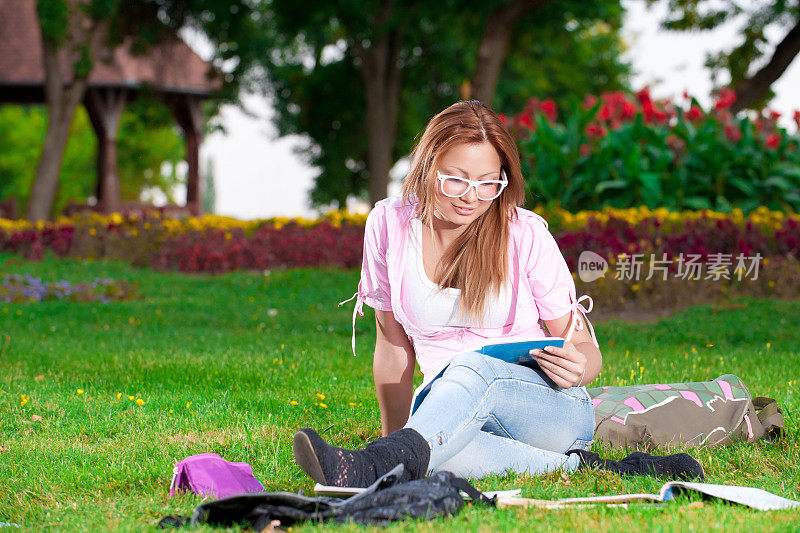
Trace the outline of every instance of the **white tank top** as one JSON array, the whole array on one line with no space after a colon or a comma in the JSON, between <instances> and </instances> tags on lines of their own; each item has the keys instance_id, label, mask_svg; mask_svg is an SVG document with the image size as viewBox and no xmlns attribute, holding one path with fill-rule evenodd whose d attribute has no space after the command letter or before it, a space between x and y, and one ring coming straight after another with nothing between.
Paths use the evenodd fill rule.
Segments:
<instances>
[{"instance_id":1,"label":"white tank top","mask_svg":"<svg viewBox=\"0 0 800 533\"><path fill-rule=\"evenodd\" d=\"M418 324L430 327L479 327L475 323L462 315L459 306L461 290L453 288L441 288L427 277L425 272L422 254L422 227L420 219L414 218L411 222L410 232L406 254L406 262L403 274L403 293L402 305L409 318ZM487 302L487 314L482 327L502 327L508 324L513 299L510 287L507 282L498 295Z\"/></svg>"}]
</instances>

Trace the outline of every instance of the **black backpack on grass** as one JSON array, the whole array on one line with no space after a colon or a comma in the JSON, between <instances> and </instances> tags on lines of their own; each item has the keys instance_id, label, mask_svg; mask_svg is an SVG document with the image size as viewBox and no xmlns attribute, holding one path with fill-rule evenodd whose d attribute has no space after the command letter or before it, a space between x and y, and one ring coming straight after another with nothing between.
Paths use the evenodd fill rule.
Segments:
<instances>
[{"instance_id":1,"label":"black backpack on grass","mask_svg":"<svg viewBox=\"0 0 800 533\"><path fill-rule=\"evenodd\" d=\"M404 466L400 464L379 479L363 492L345 499L326 497L312 497L286 492L259 493L239 495L207 502L198 506L191 517L167 516L158 523L159 527L172 527L208 525L226 527L244 525L258 531L268 528L273 521L278 520L281 527L288 527L296 523L307 521L317 522L330 521L339 523L348 521L371 525L385 525L390 522L410 518L430 519L440 516L451 516L459 513L464 504L463 491L474 501L494 505L496 499L489 499L463 479L445 471L439 472L429 477L398 484Z\"/></svg>"}]
</instances>

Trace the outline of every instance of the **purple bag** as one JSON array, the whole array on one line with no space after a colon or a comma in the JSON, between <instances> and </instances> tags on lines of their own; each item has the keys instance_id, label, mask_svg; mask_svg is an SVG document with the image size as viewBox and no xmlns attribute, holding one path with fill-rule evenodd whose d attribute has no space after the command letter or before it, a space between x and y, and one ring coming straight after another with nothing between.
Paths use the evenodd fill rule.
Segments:
<instances>
[{"instance_id":1,"label":"purple bag","mask_svg":"<svg viewBox=\"0 0 800 533\"><path fill-rule=\"evenodd\" d=\"M226 461L216 454L212 453L204 453L188 457L176 464L173 470L173 476L170 488L170 497L174 496L177 491L190 491L205 497L225 498L231 496L249 493L263 492L263 485L253 475L252 467L246 462L234 463Z\"/></svg>"}]
</instances>

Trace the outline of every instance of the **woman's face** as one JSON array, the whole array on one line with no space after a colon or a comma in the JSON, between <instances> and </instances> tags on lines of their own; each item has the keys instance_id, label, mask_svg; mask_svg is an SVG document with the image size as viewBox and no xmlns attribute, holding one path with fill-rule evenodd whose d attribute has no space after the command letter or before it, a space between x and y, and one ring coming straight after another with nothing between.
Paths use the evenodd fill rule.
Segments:
<instances>
[{"instance_id":1,"label":"woman's face","mask_svg":"<svg viewBox=\"0 0 800 533\"><path fill-rule=\"evenodd\" d=\"M440 157L438 171L444 174L477 181L501 179L501 160L493 145L488 142L478 144L460 144L451 148ZM436 189L436 217L444 222L448 222L456 226L466 226L486 212L494 200L482 200L478 198L474 187L470 187L464 196L453 198L444 194L442 190L442 183L437 178Z\"/></svg>"}]
</instances>

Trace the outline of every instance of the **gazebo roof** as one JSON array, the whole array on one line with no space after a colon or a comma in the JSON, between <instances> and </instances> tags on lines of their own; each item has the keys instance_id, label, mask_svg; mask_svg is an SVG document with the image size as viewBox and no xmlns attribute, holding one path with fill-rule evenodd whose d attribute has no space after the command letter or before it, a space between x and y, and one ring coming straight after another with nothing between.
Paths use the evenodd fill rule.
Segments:
<instances>
[{"instance_id":1,"label":"gazebo roof","mask_svg":"<svg viewBox=\"0 0 800 533\"><path fill-rule=\"evenodd\" d=\"M130 39L112 50L107 50L96 60L89 78L89 87L123 87L135 90L147 86L162 93L208 95L221 87L221 79L215 75L211 65L198 56L190 47L176 36L174 39L151 47L145 55L135 55L130 52ZM43 90L45 78L40 28L34 0L0 0L0 101L43 101ZM62 72L69 72L67 54L61 53Z\"/></svg>"}]
</instances>

